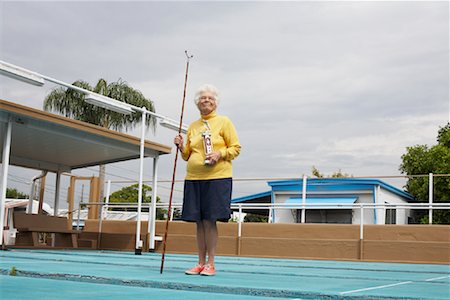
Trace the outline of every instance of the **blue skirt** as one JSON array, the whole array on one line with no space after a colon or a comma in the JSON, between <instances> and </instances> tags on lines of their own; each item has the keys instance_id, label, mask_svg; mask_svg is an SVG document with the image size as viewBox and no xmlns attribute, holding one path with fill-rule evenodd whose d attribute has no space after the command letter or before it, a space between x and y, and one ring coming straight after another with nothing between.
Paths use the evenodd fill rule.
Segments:
<instances>
[{"instance_id":1,"label":"blue skirt","mask_svg":"<svg viewBox=\"0 0 450 300\"><path fill-rule=\"evenodd\" d=\"M182 220L192 222L206 220L226 222L230 219L231 211L230 207L232 191L232 178L225 178L223 179L199 180L185 180L184 187L184 196L182 214Z\"/></svg>"}]
</instances>

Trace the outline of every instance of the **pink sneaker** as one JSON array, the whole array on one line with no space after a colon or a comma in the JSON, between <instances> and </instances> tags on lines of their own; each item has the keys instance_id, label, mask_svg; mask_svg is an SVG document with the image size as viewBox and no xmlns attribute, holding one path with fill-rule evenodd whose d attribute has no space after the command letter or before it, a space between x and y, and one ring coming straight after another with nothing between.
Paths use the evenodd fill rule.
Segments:
<instances>
[{"instance_id":1,"label":"pink sneaker","mask_svg":"<svg viewBox=\"0 0 450 300\"><path fill-rule=\"evenodd\" d=\"M192 268L185 271L185 274L190 275L199 275L204 269L205 265L203 265L197 264L196 266Z\"/></svg>"},{"instance_id":2,"label":"pink sneaker","mask_svg":"<svg viewBox=\"0 0 450 300\"><path fill-rule=\"evenodd\" d=\"M207 265L204 265L203 269L200 273L200 275L209 276L214 276L216 274L215 267L209 264L205 264Z\"/></svg>"}]
</instances>

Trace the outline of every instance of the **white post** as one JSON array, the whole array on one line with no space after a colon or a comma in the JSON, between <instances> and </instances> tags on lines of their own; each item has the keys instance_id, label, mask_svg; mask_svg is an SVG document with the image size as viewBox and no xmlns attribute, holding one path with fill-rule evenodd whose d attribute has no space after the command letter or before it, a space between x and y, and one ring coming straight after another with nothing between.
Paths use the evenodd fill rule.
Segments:
<instances>
[{"instance_id":1,"label":"white post","mask_svg":"<svg viewBox=\"0 0 450 300\"><path fill-rule=\"evenodd\" d=\"M31 186L29 196L29 204L28 202L26 213L28 214L32 214L33 212L33 203L35 192L35 182L34 177L31 183Z\"/></svg>"},{"instance_id":2,"label":"white post","mask_svg":"<svg viewBox=\"0 0 450 300\"><path fill-rule=\"evenodd\" d=\"M170 221L173 221L174 213L175 209L173 207L171 210L170 217Z\"/></svg>"},{"instance_id":3,"label":"white post","mask_svg":"<svg viewBox=\"0 0 450 300\"><path fill-rule=\"evenodd\" d=\"M242 206L243 205L239 204L239 208L238 221L238 238L241 238L242 228L241 220L242 216Z\"/></svg>"},{"instance_id":4,"label":"white post","mask_svg":"<svg viewBox=\"0 0 450 300\"><path fill-rule=\"evenodd\" d=\"M60 186L61 174L58 170L56 173L55 196L54 205L54 216L58 216L59 207L60 191Z\"/></svg>"},{"instance_id":5,"label":"white post","mask_svg":"<svg viewBox=\"0 0 450 300\"><path fill-rule=\"evenodd\" d=\"M108 207L110 194L111 192L111 180L108 180L107 182L106 195L105 204L104 209L105 207L104 214L104 218L108 217L107 216Z\"/></svg>"},{"instance_id":6,"label":"white post","mask_svg":"<svg viewBox=\"0 0 450 300\"><path fill-rule=\"evenodd\" d=\"M306 192L307 180L307 176L305 175L303 175L303 179L302 194L302 204L301 219L301 223L305 223L306 217L305 204L306 206Z\"/></svg>"},{"instance_id":7,"label":"white post","mask_svg":"<svg viewBox=\"0 0 450 300\"><path fill-rule=\"evenodd\" d=\"M268 222L269 223L273 223L273 205L272 203L269 207Z\"/></svg>"},{"instance_id":8,"label":"white post","mask_svg":"<svg viewBox=\"0 0 450 300\"><path fill-rule=\"evenodd\" d=\"M60 182L61 174L58 170L56 173L55 192L54 207L54 211L53 215L56 216L58 216L59 206L60 188ZM51 234L52 240L52 247L55 247L55 243L56 239L55 237L55 233L53 233Z\"/></svg>"},{"instance_id":9,"label":"white post","mask_svg":"<svg viewBox=\"0 0 450 300\"><path fill-rule=\"evenodd\" d=\"M360 256L360 260L362 260L364 256L364 208L363 204L360 204L360 239L359 248Z\"/></svg>"},{"instance_id":10,"label":"white post","mask_svg":"<svg viewBox=\"0 0 450 300\"><path fill-rule=\"evenodd\" d=\"M8 171L10 156L11 140L12 122L8 120L5 137L3 145L2 168L2 176L0 188L0 244L0 248L4 249L3 248L3 235L5 214L7 183Z\"/></svg>"},{"instance_id":11,"label":"white post","mask_svg":"<svg viewBox=\"0 0 450 300\"><path fill-rule=\"evenodd\" d=\"M432 224L433 222L433 210L431 205L433 204L433 173L429 173L429 205L430 203L429 212L429 224Z\"/></svg>"},{"instance_id":12,"label":"white post","mask_svg":"<svg viewBox=\"0 0 450 300\"><path fill-rule=\"evenodd\" d=\"M139 256L142 252L142 240L140 239L141 231L141 216L142 198L143 176L144 151L145 137L146 113L146 109L144 106L142 109L142 122L140 146L140 163L139 174L138 197L138 201L136 229L136 235L135 254Z\"/></svg>"},{"instance_id":13,"label":"white post","mask_svg":"<svg viewBox=\"0 0 450 300\"><path fill-rule=\"evenodd\" d=\"M103 204L104 204L102 200L100 200L100 204L98 205L100 205L99 218L99 231L98 235L99 235L98 241L101 241L102 225L104 213L103 210Z\"/></svg>"},{"instance_id":14,"label":"white post","mask_svg":"<svg viewBox=\"0 0 450 300\"><path fill-rule=\"evenodd\" d=\"M77 216L77 224L76 229L79 230L80 228L80 219L81 205L81 201L79 204Z\"/></svg>"},{"instance_id":15,"label":"white post","mask_svg":"<svg viewBox=\"0 0 450 300\"><path fill-rule=\"evenodd\" d=\"M360 210L360 215L361 213L360 222L360 240L363 240L364 236L364 208L362 204L361 203Z\"/></svg>"},{"instance_id":16,"label":"white post","mask_svg":"<svg viewBox=\"0 0 450 300\"><path fill-rule=\"evenodd\" d=\"M157 168L158 164L159 156L155 156L153 160L153 169L152 192L152 199L151 206L149 210L148 227L148 232L150 236L149 247L149 251L154 251L155 247L155 243L156 221L156 214L157 192Z\"/></svg>"},{"instance_id":17,"label":"white post","mask_svg":"<svg viewBox=\"0 0 450 300\"><path fill-rule=\"evenodd\" d=\"M375 190L374 192L375 194L374 199L375 197L374 205L375 203L374 212L375 212L374 217L374 224L383 224L386 222L381 222L384 220L385 216L382 216L382 214L383 206L381 209L377 204L381 203L380 199L381 191L381 186L379 185L377 185Z\"/></svg>"}]
</instances>

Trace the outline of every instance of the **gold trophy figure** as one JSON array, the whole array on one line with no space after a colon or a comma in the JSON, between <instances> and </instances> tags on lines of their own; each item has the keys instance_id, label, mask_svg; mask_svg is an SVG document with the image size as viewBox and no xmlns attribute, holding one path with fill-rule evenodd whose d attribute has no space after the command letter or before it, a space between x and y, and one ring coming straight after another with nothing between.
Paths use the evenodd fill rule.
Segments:
<instances>
[{"instance_id":1,"label":"gold trophy figure","mask_svg":"<svg viewBox=\"0 0 450 300\"><path fill-rule=\"evenodd\" d=\"M213 146L211 136L210 129L209 125L207 121L204 121L206 129L202 134L203 138L203 140L205 155L211 154L213 151ZM210 163L209 159L205 159L204 163L206 164L204 165L209 165Z\"/></svg>"}]
</instances>

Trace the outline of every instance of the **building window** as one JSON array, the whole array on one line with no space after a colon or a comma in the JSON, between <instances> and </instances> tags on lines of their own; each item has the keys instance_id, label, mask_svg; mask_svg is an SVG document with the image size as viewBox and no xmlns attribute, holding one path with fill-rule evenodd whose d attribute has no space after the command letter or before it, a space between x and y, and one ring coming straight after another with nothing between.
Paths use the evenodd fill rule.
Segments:
<instances>
[{"instance_id":1,"label":"building window","mask_svg":"<svg viewBox=\"0 0 450 300\"><path fill-rule=\"evenodd\" d=\"M386 209L385 222L385 224L396 224L396 209Z\"/></svg>"},{"instance_id":2,"label":"building window","mask_svg":"<svg viewBox=\"0 0 450 300\"><path fill-rule=\"evenodd\" d=\"M306 210L305 219L306 223L325 223L346 224L352 224L352 210L338 209L335 210L331 209L312 209ZM301 221L301 210L297 210L297 222L300 223Z\"/></svg>"}]
</instances>

